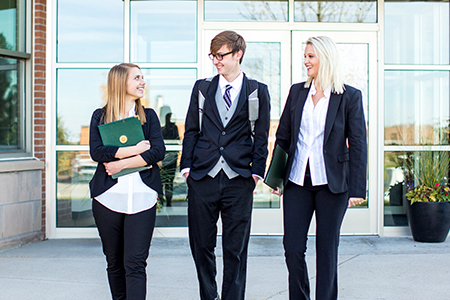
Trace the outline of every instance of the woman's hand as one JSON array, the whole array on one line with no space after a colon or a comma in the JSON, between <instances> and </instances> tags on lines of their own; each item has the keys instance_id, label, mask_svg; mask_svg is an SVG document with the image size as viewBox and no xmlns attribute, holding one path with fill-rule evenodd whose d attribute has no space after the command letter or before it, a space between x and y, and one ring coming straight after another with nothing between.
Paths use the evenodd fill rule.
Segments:
<instances>
[{"instance_id":1,"label":"woman's hand","mask_svg":"<svg viewBox=\"0 0 450 300\"><path fill-rule=\"evenodd\" d=\"M140 154L150 149L151 147L151 145L149 141L147 140L142 140L134 146L136 151L136 154Z\"/></svg>"},{"instance_id":2,"label":"woman's hand","mask_svg":"<svg viewBox=\"0 0 450 300\"><path fill-rule=\"evenodd\" d=\"M282 190L278 187L277 186L277 190L273 190L272 188L271 193L277 195L281 197L282 195Z\"/></svg>"},{"instance_id":3,"label":"woman's hand","mask_svg":"<svg viewBox=\"0 0 450 300\"><path fill-rule=\"evenodd\" d=\"M124 165L122 161L120 160L116 161L114 161L106 163L104 163L105 169L108 175L110 175L110 176L119 172L123 169L124 169Z\"/></svg>"},{"instance_id":4,"label":"woman's hand","mask_svg":"<svg viewBox=\"0 0 450 300\"><path fill-rule=\"evenodd\" d=\"M358 205L363 203L364 202L364 198L360 198L353 197L349 198L349 204L348 206L350 207Z\"/></svg>"}]
</instances>

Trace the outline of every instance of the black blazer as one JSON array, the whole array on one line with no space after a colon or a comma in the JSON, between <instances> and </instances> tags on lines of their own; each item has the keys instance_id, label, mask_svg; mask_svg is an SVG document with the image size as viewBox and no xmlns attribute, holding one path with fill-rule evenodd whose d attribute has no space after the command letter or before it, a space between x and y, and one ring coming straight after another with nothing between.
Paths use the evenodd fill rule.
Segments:
<instances>
[{"instance_id":1,"label":"black blazer","mask_svg":"<svg viewBox=\"0 0 450 300\"><path fill-rule=\"evenodd\" d=\"M361 91L345 84L344 94L331 93L326 119L323 152L329 189L334 193L342 193L348 191L350 197L366 198L367 141L366 126ZM292 85L276 134L276 144L280 145L288 154L288 161L285 173L284 183L287 184L296 150L304 105L310 89L304 87L304 82Z\"/></svg>"},{"instance_id":2,"label":"black blazer","mask_svg":"<svg viewBox=\"0 0 450 300\"><path fill-rule=\"evenodd\" d=\"M103 163L118 160L115 155L119 147L111 146L104 146L101 139L98 127L101 123L103 112L101 108L94 111L91 118L89 142L91 158L98 163L96 171L89 184L92 198L101 194L117 183L117 179L113 179L107 174ZM139 172L143 182L148 186L162 195L162 188L159 169L156 163L163 159L165 154L165 147L161 131L160 123L158 117L153 109L145 108L146 119L146 123L142 126L145 139L150 141L151 148L140 154L149 166L152 165L151 169L146 170Z\"/></svg>"},{"instance_id":3,"label":"black blazer","mask_svg":"<svg viewBox=\"0 0 450 300\"><path fill-rule=\"evenodd\" d=\"M258 82L259 117L255 124L255 133L254 142L252 142L248 111L248 95L249 84L245 73L235 114L224 129L215 100L220 75L214 77L205 96L201 134L199 128L198 98L199 84L206 79L198 80L194 86L186 118L181 161L181 169L190 168L190 176L196 180L203 178L216 164L221 154L232 169L240 175L247 178L254 174L264 177L267 154L268 133L270 124L270 98L267 86Z\"/></svg>"}]
</instances>

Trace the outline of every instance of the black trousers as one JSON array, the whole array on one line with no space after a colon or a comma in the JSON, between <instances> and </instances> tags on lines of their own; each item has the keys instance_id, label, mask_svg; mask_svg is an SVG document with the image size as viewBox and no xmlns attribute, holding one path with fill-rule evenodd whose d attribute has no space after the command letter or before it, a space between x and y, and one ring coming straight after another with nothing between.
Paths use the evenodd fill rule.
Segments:
<instances>
[{"instance_id":1,"label":"black trousers","mask_svg":"<svg viewBox=\"0 0 450 300\"><path fill-rule=\"evenodd\" d=\"M328 185L312 186L310 178L307 173L303 187L290 182L285 186L283 211L284 215L284 243L286 262L289 274L289 300L310 300L310 291L307 267L305 259L307 236L312 217L314 212L316 217L316 300L336 300L338 291L337 280L337 263L340 228L348 205L348 193L334 194L329 190Z\"/></svg>"},{"instance_id":2,"label":"black trousers","mask_svg":"<svg viewBox=\"0 0 450 300\"><path fill-rule=\"evenodd\" d=\"M107 208L94 199L92 202L93 213L98 230L101 238L104 254L106 254L108 279L113 300L146 300L146 282L147 284L146 272L147 260L149 253L150 244L155 224L156 212L156 205L151 209L135 214L127 214L115 212Z\"/></svg>"},{"instance_id":3,"label":"black trousers","mask_svg":"<svg viewBox=\"0 0 450 300\"><path fill-rule=\"evenodd\" d=\"M246 178L239 176L230 180L222 170L215 178L207 176L197 182L188 176L188 217L190 245L197 271L200 289L200 296L202 300L214 300L218 295L216 278L216 262L215 251L217 232L217 222L220 214L223 226L222 234L223 258L224 271L223 269L222 300L237 300L244 299L245 294L246 272L248 245L249 240L253 199L254 181L252 177Z\"/></svg>"}]
</instances>

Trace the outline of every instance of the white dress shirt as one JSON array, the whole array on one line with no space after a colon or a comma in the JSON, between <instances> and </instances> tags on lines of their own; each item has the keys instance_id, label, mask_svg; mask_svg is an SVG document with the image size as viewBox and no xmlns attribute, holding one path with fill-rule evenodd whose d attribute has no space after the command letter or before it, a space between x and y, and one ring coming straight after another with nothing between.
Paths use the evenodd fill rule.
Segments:
<instances>
[{"instance_id":1,"label":"white dress shirt","mask_svg":"<svg viewBox=\"0 0 450 300\"><path fill-rule=\"evenodd\" d=\"M312 97L317 92L313 80L303 110L302 119L300 127L297 145L289 180L298 185L303 186L306 168L309 159L310 175L313 186L328 184L323 153L324 133L327 113L331 94L331 86L324 90L324 96L314 105Z\"/></svg>"},{"instance_id":2,"label":"white dress shirt","mask_svg":"<svg viewBox=\"0 0 450 300\"><path fill-rule=\"evenodd\" d=\"M134 172L117 178L118 182L103 193L95 198L99 202L110 210L120 213L131 214L135 214L151 208L156 204L158 195L156 191L151 188L144 183L141 178L139 172ZM128 113L128 117L132 117L135 116L135 104Z\"/></svg>"}]
</instances>

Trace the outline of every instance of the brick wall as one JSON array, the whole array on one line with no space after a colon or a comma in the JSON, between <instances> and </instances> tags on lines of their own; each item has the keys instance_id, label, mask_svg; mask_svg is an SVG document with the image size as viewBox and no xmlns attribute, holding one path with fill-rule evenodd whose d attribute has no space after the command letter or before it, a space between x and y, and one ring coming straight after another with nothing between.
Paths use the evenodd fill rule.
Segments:
<instances>
[{"instance_id":1,"label":"brick wall","mask_svg":"<svg viewBox=\"0 0 450 300\"><path fill-rule=\"evenodd\" d=\"M46 0L35 0L34 3L33 28L34 33L33 50L34 81L33 84L33 100L34 122L33 126L34 138L34 156L38 158L45 163L46 161L46 155L45 150L46 142L45 138L46 130L45 122L46 116L46 101L45 92L46 88L45 84L46 78L46 20L47 16L46 7ZM46 172L45 168L42 172L42 230L45 234L46 228Z\"/></svg>"}]
</instances>

